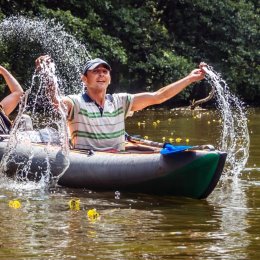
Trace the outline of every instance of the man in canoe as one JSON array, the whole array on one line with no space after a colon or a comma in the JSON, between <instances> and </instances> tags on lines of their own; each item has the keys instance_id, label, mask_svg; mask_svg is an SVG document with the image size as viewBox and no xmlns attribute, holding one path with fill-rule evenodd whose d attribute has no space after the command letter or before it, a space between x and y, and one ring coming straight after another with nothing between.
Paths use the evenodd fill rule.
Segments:
<instances>
[{"instance_id":1,"label":"man in canoe","mask_svg":"<svg viewBox=\"0 0 260 260\"><path fill-rule=\"evenodd\" d=\"M11 93L4 98L0 103L0 134L9 134L12 124L8 117L11 114L18 104L22 95L23 95L23 90L19 83L18 82L12 75L8 70L1 66L0 67L0 75L2 75Z\"/></svg>"},{"instance_id":2,"label":"man in canoe","mask_svg":"<svg viewBox=\"0 0 260 260\"><path fill-rule=\"evenodd\" d=\"M111 81L111 66L105 61L97 57L96 59L88 60L85 65L82 72L81 79L85 87L85 92L80 94L62 97L62 102L65 106L67 111L67 119L73 148L79 149L106 150L113 150L120 151L125 150L125 118L132 115L136 111L141 110L151 105L160 104L176 95L192 83L202 80L206 76L203 67L207 64L201 63L198 69L194 69L189 75L154 92L147 92L135 94L123 93L119 93L111 95L107 93L107 89ZM53 83L48 86L48 95L56 107L60 101L57 98L57 87ZM52 61L49 55L39 57L36 61L36 68L40 71L42 62L49 65ZM49 82L53 82L51 79Z\"/></svg>"}]
</instances>

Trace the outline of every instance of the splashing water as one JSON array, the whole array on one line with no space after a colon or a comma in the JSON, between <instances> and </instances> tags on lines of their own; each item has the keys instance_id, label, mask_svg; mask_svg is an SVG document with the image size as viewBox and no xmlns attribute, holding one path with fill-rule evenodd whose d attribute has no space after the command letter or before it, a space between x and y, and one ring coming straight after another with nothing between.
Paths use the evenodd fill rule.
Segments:
<instances>
[{"instance_id":1,"label":"splashing water","mask_svg":"<svg viewBox=\"0 0 260 260\"><path fill-rule=\"evenodd\" d=\"M215 94L218 107L222 120L222 128L221 137L219 141L219 149L227 152L227 159L225 169L226 174L222 174L222 178L217 190L212 194L208 200L216 205L219 204L222 212L220 223L222 230L232 235L226 240L232 241L239 247L242 240L244 245L249 242L245 239L247 233L246 230L248 227L248 211L247 198L240 175L245 166L249 156L249 144L250 144L248 128L247 124L246 111L244 104L235 96L231 93L226 82L222 79L220 74L214 71L212 67L208 67L205 69L206 73L206 78L215 89ZM238 209L244 208L239 213L237 215Z\"/></svg>"},{"instance_id":2,"label":"splashing water","mask_svg":"<svg viewBox=\"0 0 260 260\"><path fill-rule=\"evenodd\" d=\"M46 86L43 75L49 75L52 79L56 86L59 86L59 92L56 93L58 100L62 95L72 91L78 93L81 89L77 88L82 84L79 77L81 68L85 62L90 56L85 46L81 44L72 36L67 33L60 24L52 20L46 20L37 18L31 19L22 16L16 17L6 18L0 25L0 42L6 45L16 43L18 56L19 56L19 47L25 45L29 45L33 48L27 50L28 55L35 55L34 59L43 53L51 56L62 70L60 71L56 70L55 66L44 66L40 73L34 73L30 87L26 92L21 102L18 114L15 121L8 141L6 150L1 162L0 168L0 172L5 172L10 168L15 171L14 175L16 180L18 181L17 186L21 189L20 181L25 181L23 187L31 187L28 175L35 159L35 153L31 139L28 135L24 135L21 128L22 114L29 114L33 124L33 131L37 131L47 126L58 130L61 150L58 154L62 159L61 166L59 170L59 174L55 176L52 175L51 161L52 145L48 142L44 150L45 155L44 162L36 170L38 181L35 186L44 188L52 182L56 183L58 179L65 171L69 165L68 157L69 151L68 132L66 122L66 112L60 101L57 109L53 109L52 105L46 94ZM4 183L9 183L12 190L16 185L11 185L9 180L4 176L1 175L1 181L5 179ZM24 145L28 148L25 152L22 150ZM17 154L21 150L26 154Z\"/></svg>"},{"instance_id":3,"label":"splashing water","mask_svg":"<svg viewBox=\"0 0 260 260\"><path fill-rule=\"evenodd\" d=\"M70 91L75 93L79 91L77 87L81 85L80 76L81 70L86 61L91 58L91 57L87 50L85 45L81 44L76 38L66 32L63 26L54 20L50 20L39 18L29 18L21 16L13 16L3 20L0 24L0 41L4 43L7 46L16 43L16 49L17 53L22 46L30 46L30 50L27 50L26 56L33 55L33 59L36 59L39 55L46 54L50 55L55 61L60 71L56 71L57 75L61 75L60 79L61 81L60 87L62 87L62 91L66 94Z\"/></svg>"},{"instance_id":4,"label":"splashing water","mask_svg":"<svg viewBox=\"0 0 260 260\"><path fill-rule=\"evenodd\" d=\"M49 109L50 117L46 120L44 122L47 132L47 139L46 144L42 150L36 149L33 143L39 141L35 141L35 137L42 135L38 133L43 129L39 129L36 123L34 130L27 130L23 129L22 120L24 113L28 111L27 103L28 97L35 84L32 84L31 88L26 91L19 107L19 111L15 121L7 143L5 152L0 163L0 172L14 177L18 185L10 185L10 181L5 178L5 183L13 189L14 187L21 188L21 181L24 183L23 188L27 189L33 186L36 188L45 188L56 184L59 179L69 166L69 152L68 131L66 125L66 116L64 107L60 105L56 111ZM35 104L32 108L31 120L37 122L39 114L34 112L37 104L44 105L37 99L42 95L39 95L45 87L42 77L42 73L49 73L55 80L54 67L47 67L39 74L35 74L32 79L39 78L40 84L35 100ZM58 125L58 137L53 146L52 137L52 132L48 132L48 129L56 130L53 128L48 128L52 124ZM51 161L55 157L55 162L59 158L59 167L52 166ZM37 180L37 184L33 185L27 185L32 181L30 179ZM53 173L53 168L56 168L54 175ZM57 94L57 99L61 97ZM38 169L36 169L36 164L38 165ZM36 158L34 154L38 154ZM46 102L45 105L49 105Z\"/></svg>"},{"instance_id":5,"label":"splashing water","mask_svg":"<svg viewBox=\"0 0 260 260\"><path fill-rule=\"evenodd\" d=\"M31 19L21 16L17 17L10 17L4 20L0 25L0 42L6 44L15 42L19 45L31 44L32 48L29 52L35 54L34 58L38 57L41 53L48 54L55 60L57 67L45 68L46 73L52 75L54 80L59 86L60 91L59 95L79 92L78 86L82 84L80 80L80 70L87 59L91 58L85 46L81 44L72 36L65 32L62 25L58 24L53 20L46 20L38 18ZM219 145L219 149L226 151L228 154L226 171L232 175L237 175L244 167L247 161L249 153L249 137L244 106L235 96L231 94L225 81L211 67L207 67L207 79L216 89L216 96L223 123L222 136ZM45 95L45 87L41 75L35 74L32 79L31 87L26 93L24 97L9 140L7 152L4 157L4 162L10 159L18 143L17 134L21 120L21 115L24 113L30 114L36 130L46 126L52 126L58 129L62 146L62 150L65 156L68 154L67 137L65 118L65 112L61 105L58 113L52 109ZM28 158L22 171L27 171L30 167L34 156L33 151L26 156ZM46 149L46 163L45 172L50 171L50 164L48 154L48 144ZM49 182L48 176L43 182ZM34 87L38 84L39 88Z\"/></svg>"},{"instance_id":6,"label":"splashing water","mask_svg":"<svg viewBox=\"0 0 260 260\"><path fill-rule=\"evenodd\" d=\"M206 76L207 81L216 89L216 97L218 108L220 112L222 119L222 134L219 145L219 149L227 152L227 158L226 167L227 173L232 176L236 176L241 173L245 166L249 156L249 142L250 144L247 122L246 113L244 105L238 98L231 93L226 82L222 79L220 74L214 71L212 67L209 66L205 68Z\"/></svg>"}]
</instances>

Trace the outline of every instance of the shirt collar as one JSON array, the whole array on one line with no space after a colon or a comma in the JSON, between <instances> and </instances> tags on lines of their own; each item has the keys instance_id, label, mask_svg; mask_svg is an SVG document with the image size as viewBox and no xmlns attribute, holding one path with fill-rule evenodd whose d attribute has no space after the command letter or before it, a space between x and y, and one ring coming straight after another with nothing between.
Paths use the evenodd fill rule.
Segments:
<instances>
[{"instance_id":1,"label":"shirt collar","mask_svg":"<svg viewBox=\"0 0 260 260\"><path fill-rule=\"evenodd\" d=\"M94 102L85 91L84 95L83 93L82 96L85 102Z\"/></svg>"},{"instance_id":2,"label":"shirt collar","mask_svg":"<svg viewBox=\"0 0 260 260\"><path fill-rule=\"evenodd\" d=\"M82 94L82 96L85 102L92 102L97 103L95 101L91 99L91 97L86 93L88 92L86 92ZM105 99L110 101L113 102L113 99L112 95L108 94L106 94Z\"/></svg>"}]
</instances>

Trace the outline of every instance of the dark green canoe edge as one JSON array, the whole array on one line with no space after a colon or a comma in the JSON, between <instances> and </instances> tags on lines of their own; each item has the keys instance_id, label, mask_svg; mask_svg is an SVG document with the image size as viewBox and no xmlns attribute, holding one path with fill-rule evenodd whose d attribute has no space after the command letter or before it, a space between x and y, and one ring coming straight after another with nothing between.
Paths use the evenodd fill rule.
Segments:
<instances>
[{"instance_id":1,"label":"dark green canoe edge","mask_svg":"<svg viewBox=\"0 0 260 260\"><path fill-rule=\"evenodd\" d=\"M225 163L227 155L227 153L221 152L219 154L219 159L218 164L213 177L210 183L207 188L204 192L199 198L200 199L204 199L208 197L212 192L215 188L221 176Z\"/></svg>"}]
</instances>

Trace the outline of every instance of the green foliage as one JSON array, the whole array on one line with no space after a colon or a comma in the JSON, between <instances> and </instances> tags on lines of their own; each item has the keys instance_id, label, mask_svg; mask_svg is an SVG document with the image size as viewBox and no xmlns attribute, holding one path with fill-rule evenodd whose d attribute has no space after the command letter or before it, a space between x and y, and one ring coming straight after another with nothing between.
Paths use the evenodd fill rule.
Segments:
<instances>
[{"instance_id":1,"label":"green foliage","mask_svg":"<svg viewBox=\"0 0 260 260\"><path fill-rule=\"evenodd\" d=\"M125 63L127 58L125 50L121 47L121 43L120 39L105 33L103 27L98 23L100 19L91 9L84 19L79 18L72 15L71 11L67 10L66 11L58 9L59 10L54 10L43 8L41 8L41 13L45 16L50 18L54 18L58 21L62 23L70 33L74 35L81 41L87 45L90 53L94 56L110 57L111 59L116 58L121 62Z\"/></svg>"},{"instance_id":2,"label":"green foliage","mask_svg":"<svg viewBox=\"0 0 260 260\"><path fill-rule=\"evenodd\" d=\"M181 55L187 55L192 57L196 60L204 60L215 67L217 71L221 72L223 76L227 81L231 88L249 102L253 102L258 100L260 96L259 71L259 66L257 60L259 57L259 10L253 2L241 0L237 1L231 0L210 1L200 0L196 1L188 0L177 1L163 0L160 3L160 7L164 12L164 22L170 33L175 40L175 49ZM183 28L187 29L184 32Z\"/></svg>"},{"instance_id":3,"label":"green foliage","mask_svg":"<svg viewBox=\"0 0 260 260\"><path fill-rule=\"evenodd\" d=\"M150 0L146 1L134 0L98 0L94 1L66 0L35 0L18 1L0 0L0 21L6 16L21 14L32 17L37 16L54 19L64 25L67 31L87 46L92 57L102 57L110 62L113 69L112 73L113 81L110 91L127 91L132 92L151 91L180 78L188 73L202 61L204 61L213 66L215 70L221 73L233 91L249 103L259 104L260 93L259 70L259 27L260 23L258 1L240 0L194 0ZM15 57L15 43L7 47L0 44L1 63L6 62L10 63L10 69L15 70L16 75L20 75L20 81L27 82L24 78L29 76L33 68L29 67L32 62L32 54L23 56L21 60ZM173 100L182 102L201 97L206 94L199 86L192 89L188 88L180 94ZM29 50L36 47L25 43L24 53Z\"/></svg>"}]
</instances>

